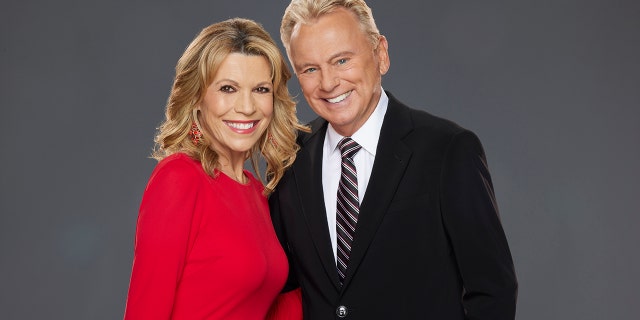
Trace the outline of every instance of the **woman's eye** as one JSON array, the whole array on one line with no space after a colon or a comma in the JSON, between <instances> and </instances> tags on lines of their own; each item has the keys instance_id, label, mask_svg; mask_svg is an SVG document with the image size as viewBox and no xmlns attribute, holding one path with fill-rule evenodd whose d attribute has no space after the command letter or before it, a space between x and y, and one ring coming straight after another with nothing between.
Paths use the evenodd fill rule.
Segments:
<instances>
[{"instance_id":1,"label":"woman's eye","mask_svg":"<svg viewBox=\"0 0 640 320\"><path fill-rule=\"evenodd\" d=\"M270 88L266 87L260 87L256 88L256 91L260 93L267 93L271 92Z\"/></svg>"},{"instance_id":2,"label":"woman's eye","mask_svg":"<svg viewBox=\"0 0 640 320\"><path fill-rule=\"evenodd\" d=\"M227 85L225 85L220 88L220 91L230 93L235 92L235 88L232 88L234 87Z\"/></svg>"}]
</instances>

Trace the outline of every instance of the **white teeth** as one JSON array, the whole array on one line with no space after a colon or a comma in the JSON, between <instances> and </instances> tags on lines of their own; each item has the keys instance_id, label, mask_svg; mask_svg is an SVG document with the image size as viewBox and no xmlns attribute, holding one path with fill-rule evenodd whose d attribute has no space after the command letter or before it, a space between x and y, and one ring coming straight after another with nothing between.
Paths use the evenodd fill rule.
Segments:
<instances>
[{"instance_id":1,"label":"white teeth","mask_svg":"<svg viewBox=\"0 0 640 320\"><path fill-rule=\"evenodd\" d=\"M245 123L227 122L226 123L227 125L233 128L242 130L246 130L251 128L254 126L254 122Z\"/></svg>"},{"instance_id":2,"label":"white teeth","mask_svg":"<svg viewBox=\"0 0 640 320\"><path fill-rule=\"evenodd\" d=\"M329 102L332 103L337 103L342 101L348 97L351 94L352 90L334 98L328 99L325 100Z\"/></svg>"}]
</instances>

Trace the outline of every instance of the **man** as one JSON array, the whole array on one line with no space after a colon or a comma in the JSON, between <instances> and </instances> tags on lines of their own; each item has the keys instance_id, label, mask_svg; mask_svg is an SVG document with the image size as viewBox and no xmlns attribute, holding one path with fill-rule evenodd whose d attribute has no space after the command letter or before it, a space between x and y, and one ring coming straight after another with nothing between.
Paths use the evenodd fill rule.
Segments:
<instances>
[{"instance_id":1,"label":"man","mask_svg":"<svg viewBox=\"0 0 640 320\"><path fill-rule=\"evenodd\" d=\"M295 163L285 174L270 199L274 226L289 256L293 282L301 288L305 319L480 319L489 320L514 319L517 290L517 282L507 241L499 220L493 189L482 146L473 133L451 122L405 106L381 87L381 77L389 70L388 42L378 31L368 6L361 0L294 0L285 11L281 28L281 37L307 102L320 117L310 124L311 133L301 133L298 142L301 148Z\"/></svg>"}]
</instances>

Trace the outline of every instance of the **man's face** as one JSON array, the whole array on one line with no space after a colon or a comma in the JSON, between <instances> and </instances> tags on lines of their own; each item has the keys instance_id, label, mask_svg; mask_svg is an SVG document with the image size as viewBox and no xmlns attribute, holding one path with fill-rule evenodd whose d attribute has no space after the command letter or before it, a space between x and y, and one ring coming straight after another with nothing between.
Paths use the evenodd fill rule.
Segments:
<instances>
[{"instance_id":1,"label":"man's face","mask_svg":"<svg viewBox=\"0 0 640 320\"><path fill-rule=\"evenodd\" d=\"M374 110L381 96L381 76L386 73L389 67L388 46L385 38L381 36L378 45L375 49L368 36L361 28L355 15L346 9L339 9L309 24L297 24L292 32L289 49L289 56L305 97L314 112L331 123L335 130L343 136L350 136L362 126Z\"/></svg>"}]
</instances>

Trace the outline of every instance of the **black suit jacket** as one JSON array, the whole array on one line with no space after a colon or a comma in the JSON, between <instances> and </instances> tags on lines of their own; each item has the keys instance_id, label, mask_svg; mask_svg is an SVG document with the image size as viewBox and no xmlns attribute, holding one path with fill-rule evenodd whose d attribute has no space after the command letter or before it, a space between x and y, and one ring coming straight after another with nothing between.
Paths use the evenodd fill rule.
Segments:
<instances>
[{"instance_id":1,"label":"black suit jacket","mask_svg":"<svg viewBox=\"0 0 640 320\"><path fill-rule=\"evenodd\" d=\"M290 259L291 280L302 288L304 319L338 319L338 308L347 313L345 319L434 319L438 320L475 319L497 320L514 319L517 290L517 283L509 248L500 222L492 185L481 143L473 133L451 122L405 106L388 93L390 99L381 131L370 181L361 204L358 223L344 285L340 286L329 236L322 187L322 151L327 125L326 120L318 119L311 123L312 133L301 133L298 140L301 149L293 166L288 170L270 198L272 217L276 231Z\"/></svg>"}]
</instances>

